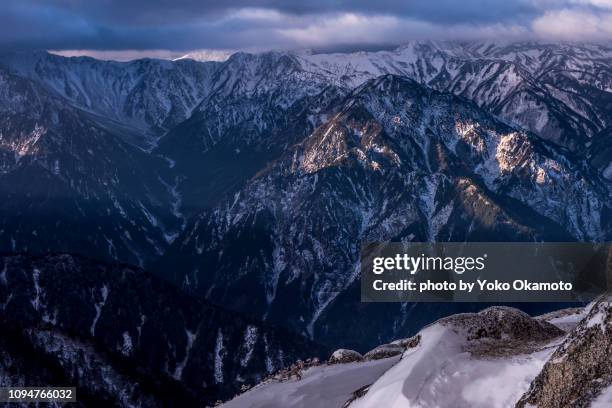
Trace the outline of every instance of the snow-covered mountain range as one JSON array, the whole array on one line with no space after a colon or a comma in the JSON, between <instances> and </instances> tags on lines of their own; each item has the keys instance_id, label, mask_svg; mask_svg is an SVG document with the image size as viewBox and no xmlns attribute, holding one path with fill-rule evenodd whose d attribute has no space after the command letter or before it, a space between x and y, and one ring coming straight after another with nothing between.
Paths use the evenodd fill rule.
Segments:
<instances>
[{"instance_id":1,"label":"snow-covered mountain range","mask_svg":"<svg viewBox=\"0 0 612 408\"><path fill-rule=\"evenodd\" d=\"M165 173L168 164L126 141L121 134L99 122L89 113L75 107L34 81L0 70L0 77L2 92L0 143L0 190L4 199L0 205L0 243L3 250L39 252L59 250L80 252L101 257L121 259L136 264L143 264L146 259L161 254L181 225L179 217L167 208L176 199L169 184L173 182Z\"/></svg>"},{"instance_id":2,"label":"snow-covered mountain range","mask_svg":"<svg viewBox=\"0 0 612 408\"><path fill-rule=\"evenodd\" d=\"M298 52L235 53L225 61L201 62L186 58L174 61L144 59L128 62L100 61L85 57L67 58L41 52L0 54L0 193L0 247L2 251L35 253L68 252L147 267L191 296L246 315L251 319L276 324L325 344L365 350L390 339L409 336L436 319L460 311L476 310L476 305L359 304L358 254L361 241L483 241L609 241L612 237L612 48L601 45L518 43L514 44L433 42L414 42L390 51L329 54Z\"/></svg>"},{"instance_id":3,"label":"snow-covered mountain range","mask_svg":"<svg viewBox=\"0 0 612 408\"><path fill-rule=\"evenodd\" d=\"M130 140L133 144L145 146L155 141L157 137L187 118L193 109L207 93L211 85L209 81L217 65L213 63L197 62L189 59L173 61L144 59L127 62L102 61L87 57L76 57L68 58L43 52L11 53L2 57L2 64L14 74L33 80L50 92L64 99L72 105L82 110L96 115L98 120L108 126L116 126L118 130L124 130L127 136L134 136Z\"/></svg>"},{"instance_id":4,"label":"snow-covered mountain range","mask_svg":"<svg viewBox=\"0 0 612 408\"><path fill-rule=\"evenodd\" d=\"M370 78L389 73L409 77L439 90L448 91L472 100L489 111L555 142L577 149L583 149L590 138L610 125L610 112L608 108L612 86L610 72L611 48L595 45L584 45L523 43L513 44L475 43L460 44L456 43L416 42L394 50L374 53L306 55L301 57L308 68L327 73L344 85L355 86Z\"/></svg>"},{"instance_id":5,"label":"snow-covered mountain range","mask_svg":"<svg viewBox=\"0 0 612 408\"><path fill-rule=\"evenodd\" d=\"M156 265L157 270L190 292L199 293L222 304L290 327L332 345L348 333L355 342L368 341L361 325L343 325L342 317L355 307L359 299L358 262L360 242L411 241L458 241L607 240L611 232L609 221L610 185L586 160L535 135L510 126L465 99L430 89L408 78L385 75L365 83L319 114L322 122L311 134L285 149L281 155L250 179L243 187L194 219ZM420 305L407 310L404 305L360 305L363 324L380 314L385 316L384 327L400 331L415 330L413 314L426 314ZM352 347L368 347L373 343L360 343ZM371 329L379 335L386 329Z\"/></svg>"}]
</instances>

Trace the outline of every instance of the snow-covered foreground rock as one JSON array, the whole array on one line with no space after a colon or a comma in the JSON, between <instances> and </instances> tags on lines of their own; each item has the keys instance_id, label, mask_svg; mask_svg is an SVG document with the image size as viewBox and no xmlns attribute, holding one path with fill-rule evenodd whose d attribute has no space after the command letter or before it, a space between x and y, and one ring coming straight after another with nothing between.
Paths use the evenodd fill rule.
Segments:
<instances>
[{"instance_id":1,"label":"snow-covered foreground rock","mask_svg":"<svg viewBox=\"0 0 612 408\"><path fill-rule=\"evenodd\" d=\"M478 313L460 314L439 320L423 329L418 335L406 340L393 342L392 345L404 347L403 355L369 361L365 359L341 364L337 356L352 354L350 350L340 350L333 354L329 364L309 368L288 380L268 380L223 405L227 408L242 407L274 407L427 408L566 407L608 407L612 401L612 391L608 357L610 346L610 298L603 298L584 308L567 309L534 318L516 309L505 307L492 307Z\"/></svg>"},{"instance_id":2,"label":"snow-covered foreground rock","mask_svg":"<svg viewBox=\"0 0 612 408\"><path fill-rule=\"evenodd\" d=\"M478 314L458 315L442 320L420 331L422 342L417 348L406 350L401 361L375 382L364 396L353 403L351 407L482 407L488 408L512 406L528 388L531 382L558 345L561 330L546 322L540 322L514 309L500 308L490 308Z\"/></svg>"}]
</instances>

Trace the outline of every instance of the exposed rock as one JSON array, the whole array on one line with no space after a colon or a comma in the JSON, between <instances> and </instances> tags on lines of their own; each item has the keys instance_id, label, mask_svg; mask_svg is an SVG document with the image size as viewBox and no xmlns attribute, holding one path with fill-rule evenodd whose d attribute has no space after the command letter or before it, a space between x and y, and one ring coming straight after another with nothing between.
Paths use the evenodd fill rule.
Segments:
<instances>
[{"instance_id":1,"label":"exposed rock","mask_svg":"<svg viewBox=\"0 0 612 408\"><path fill-rule=\"evenodd\" d=\"M574 407L589 407L591 402L601 391L612 383L612 308L610 296L606 296L593 303L588 309L588 314L568 336L561 346L553 354L540 373L531 384L529 391L525 393L516 406L520 408L534 406L541 408Z\"/></svg>"},{"instance_id":2,"label":"exposed rock","mask_svg":"<svg viewBox=\"0 0 612 408\"><path fill-rule=\"evenodd\" d=\"M467 330L467 340L476 340L485 338L498 340L507 339L535 341L545 341L562 335L563 331L555 326L547 322L537 320L525 313L517 309L503 306L495 306L486 309L478 313L465 313L452 316L439 320L442 325L452 325L458 329Z\"/></svg>"},{"instance_id":3,"label":"exposed rock","mask_svg":"<svg viewBox=\"0 0 612 408\"><path fill-rule=\"evenodd\" d=\"M298 360L293 364L287 367L281 369L265 378L263 382L278 381L287 381L292 379L301 380L303 372L312 367L316 367L322 364L318 358L310 358L305 360Z\"/></svg>"},{"instance_id":4,"label":"exposed rock","mask_svg":"<svg viewBox=\"0 0 612 408\"><path fill-rule=\"evenodd\" d=\"M365 395L368 391L371 385L371 384L361 387L353 392L353 394L350 399L346 401L342 408L346 408L349 407L352 402L360 398Z\"/></svg>"},{"instance_id":5,"label":"exposed rock","mask_svg":"<svg viewBox=\"0 0 612 408\"><path fill-rule=\"evenodd\" d=\"M376 360L391 357L398 355L402 353L405 348L401 346L396 344L386 344L377 347L364 355L364 360Z\"/></svg>"},{"instance_id":6,"label":"exposed rock","mask_svg":"<svg viewBox=\"0 0 612 408\"><path fill-rule=\"evenodd\" d=\"M364 357L356 351L347 349L337 349L331 356L328 361L329 364L341 364L362 361Z\"/></svg>"},{"instance_id":7,"label":"exposed rock","mask_svg":"<svg viewBox=\"0 0 612 408\"><path fill-rule=\"evenodd\" d=\"M409 338L397 340L390 343L394 345L398 345L405 348L412 348L416 347L420 344L421 340L421 336L422 335L418 334Z\"/></svg>"},{"instance_id":8,"label":"exposed rock","mask_svg":"<svg viewBox=\"0 0 612 408\"><path fill-rule=\"evenodd\" d=\"M552 340L564 334L563 330L545 321L538 320L515 308L500 306L494 306L477 313L466 313L454 315L440 320L439 323L446 326L451 326L452 330L465 336L466 341L463 348L474 356L500 358L522 354L530 354L543 347Z\"/></svg>"}]
</instances>

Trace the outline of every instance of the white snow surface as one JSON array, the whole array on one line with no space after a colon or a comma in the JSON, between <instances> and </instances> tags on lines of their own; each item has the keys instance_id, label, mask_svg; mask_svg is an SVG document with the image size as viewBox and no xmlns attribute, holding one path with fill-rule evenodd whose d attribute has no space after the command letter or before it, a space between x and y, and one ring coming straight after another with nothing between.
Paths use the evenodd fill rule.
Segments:
<instances>
[{"instance_id":1,"label":"white snow surface","mask_svg":"<svg viewBox=\"0 0 612 408\"><path fill-rule=\"evenodd\" d=\"M592 401L591 406L591 408L608 408L612 406L612 386L610 386L602 391L602 392L596 399Z\"/></svg>"},{"instance_id":2,"label":"white snow surface","mask_svg":"<svg viewBox=\"0 0 612 408\"><path fill-rule=\"evenodd\" d=\"M100 294L102 299L94 304L95 309L96 313L90 328L90 332L91 336L95 336L95 329L103 308L105 304L108 297L109 291L108 287L105 285L100 289Z\"/></svg>"},{"instance_id":3,"label":"white snow surface","mask_svg":"<svg viewBox=\"0 0 612 408\"><path fill-rule=\"evenodd\" d=\"M565 309L537 317L538 320L542 320L550 323L565 331L565 332L569 332L575 328L584 318L588 311L586 308L577 308L575 309Z\"/></svg>"},{"instance_id":4,"label":"white snow surface","mask_svg":"<svg viewBox=\"0 0 612 408\"><path fill-rule=\"evenodd\" d=\"M223 359L225 355L226 350L225 349L222 330L219 328L217 336L215 350L214 371L214 375L215 383L220 384L224 382L223 373Z\"/></svg>"},{"instance_id":5,"label":"white snow surface","mask_svg":"<svg viewBox=\"0 0 612 408\"><path fill-rule=\"evenodd\" d=\"M465 338L452 330L439 324L434 324L421 331L422 342L415 348L406 350L401 361L392 368L373 384L365 396L351 404L350 408L376 408L380 407L397 408L437 407L442 408L502 408L513 406L527 389L555 349L556 342L531 354L522 354L505 357L493 357L479 358L464 350Z\"/></svg>"},{"instance_id":6,"label":"white snow surface","mask_svg":"<svg viewBox=\"0 0 612 408\"><path fill-rule=\"evenodd\" d=\"M222 405L223 408L263 408L282 407L287 408L296 407L314 408L323 407L340 407L351 398L353 392L373 382L398 361L399 356L368 362L317 366L303 372L301 380L292 380L281 382L272 382L264 383Z\"/></svg>"}]
</instances>

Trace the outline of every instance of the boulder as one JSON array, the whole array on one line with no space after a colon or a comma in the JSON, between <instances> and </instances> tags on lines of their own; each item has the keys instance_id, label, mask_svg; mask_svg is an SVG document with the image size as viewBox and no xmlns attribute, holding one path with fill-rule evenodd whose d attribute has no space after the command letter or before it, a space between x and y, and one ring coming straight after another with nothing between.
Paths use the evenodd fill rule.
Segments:
<instances>
[{"instance_id":1,"label":"boulder","mask_svg":"<svg viewBox=\"0 0 612 408\"><path fill-rule=\"evenodd\" d=\"M358 362L363 360L363 356L356 351L347 349L337 349L331 356L328 361L329 364L341 364L354 362Z\"/></svg>"}]
</instances>

